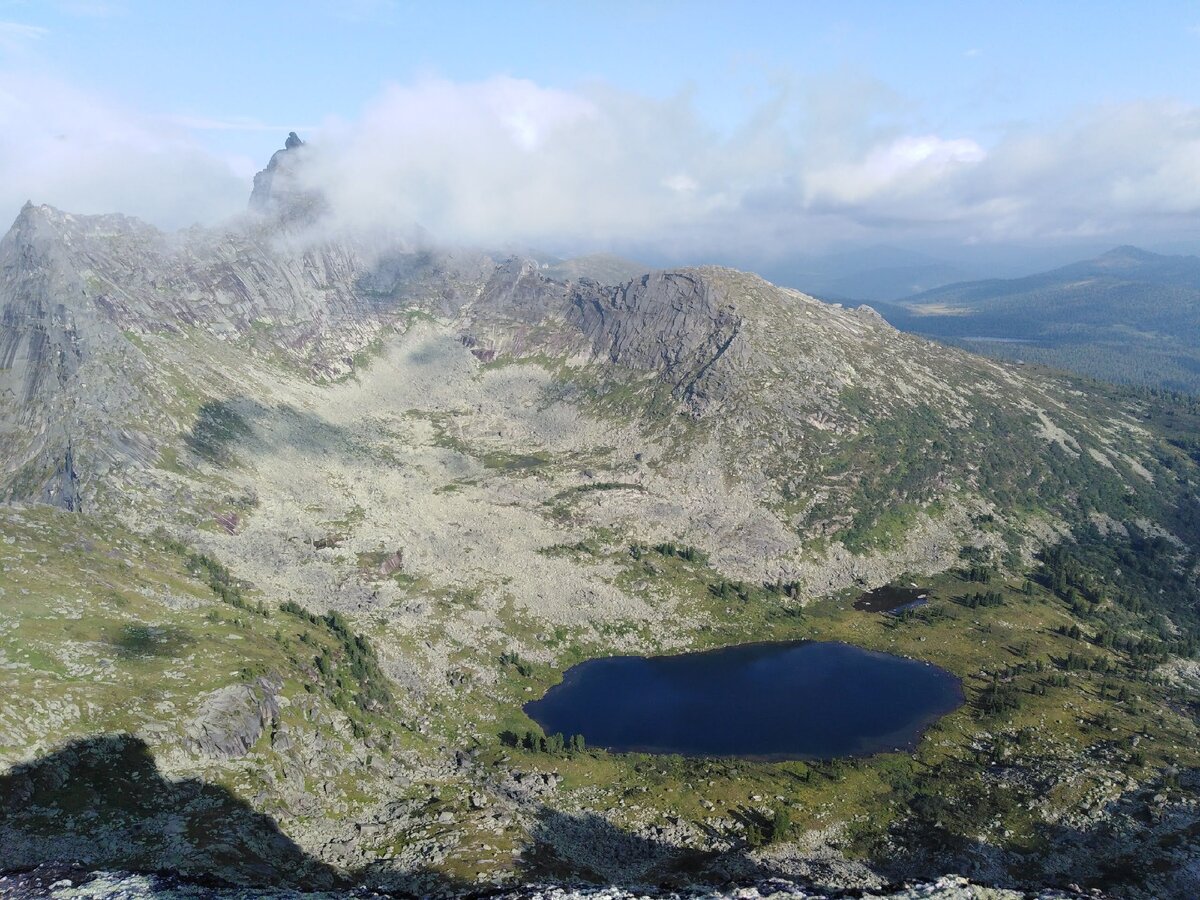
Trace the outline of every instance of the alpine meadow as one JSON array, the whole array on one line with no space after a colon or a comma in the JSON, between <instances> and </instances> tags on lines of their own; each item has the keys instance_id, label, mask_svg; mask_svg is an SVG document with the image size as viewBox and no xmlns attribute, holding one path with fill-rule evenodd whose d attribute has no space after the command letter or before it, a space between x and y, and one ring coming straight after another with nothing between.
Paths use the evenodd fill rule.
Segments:
<instances>
[{"instance_id":1,"label":"alpine meadow","mask_svg":"<svg viewBox=\"0 0 1200 900\"><path fill-rule=\"evenodd\" d=\"M454 4L424 10L401 2L160 6L132 2L0 4L0 211L15 218L0 242L0 895L35 898L811 898L1189 898L1200 895L1200 196L1200 108L1196 11L1165 2L1144 13L1019 6L1008 12L854 2L838 13L806 4ZM1056 35L1078 25L1077 43L1051 60Z\"/></svg>"}]
</instances>

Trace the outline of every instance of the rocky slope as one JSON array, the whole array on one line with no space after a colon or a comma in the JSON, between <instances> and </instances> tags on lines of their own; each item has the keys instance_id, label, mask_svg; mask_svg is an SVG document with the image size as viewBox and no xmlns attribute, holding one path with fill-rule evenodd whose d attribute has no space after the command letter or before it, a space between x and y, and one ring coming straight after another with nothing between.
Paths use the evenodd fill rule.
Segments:
<instances>
[{"instance_id":1,"label":"rocky slope","mask_svg":"<svg viewBox=\"0 0 1200 900\"><path fill-rule=\"evenodd\" d=\"M336 898L368 898L389 896L366 890L327 892L304 892L276 890L250 892L233 888L218 889L165 876L142 876L119 873L90 873L67 869L47 869L0 877L0 887L16 897L47 897L56 900L104 900L115 897L131 900L158 898L165 900L189 900L201 898L216 900L248 900L253 897L268 900L332 900ZM518 891L511 890L478 895L496 900L661 900L687 897L696 900L758 900L769 897L800 900L837 900L837 895L811 891L781 879L761 884L722 890L663 894L616 889L572 888L531 885ZM914 885L891 891L854 894L860 900L1066 900L1071 897L1088 896L1104 900L1099 893L1047 891L1032 893L990 889L955 876L948 876L934 882Z\"/></svg>"},{"instance_id":2,"label":"rocky slope","mask_svg":"<svg viewBox=\"0 0 1200 900\"><path fill-rule=\"evenodd\" d=\"M903 335L867 309L845 309L722 267L648 273L616 285L549 278L535 261L437 247L426 238L349 235L324 229L319 199L295 196L287 174L305 148L290 141L255 182L255 211L223 228L166 235L125 216L82 217L28 205L0 244L0 524L0 688L0 762L0 838L17 868L72 858L89 868L162 869L245 884L328 887L345 878L399 892L570 878L630 886L792 877L821 890L864 889L959 869L994 885L1110 883L1107 861L1135 848L1159 860L1125 895L1183 893L1195 880L1194 718L1186 687L1170 688L1144 665L1188 656L1195 627L1198 464L1156 424L1154 409ZM968 679L973 706L941 724L914 754L838 766L637 759L597 753L546 754L512 745L531 725L520 706L585 657L799 637L846 640L936 661ZM937 614L902 620L847 610L850 593L900 577L932 579ZM1085 633L1110 674L1072 673L1045 689ZM1034 551L1060 541L1080 549L1058 582L1036 569ZM997 678L1031 698L1022 712L983 713ZM761 847L763 824L785 806L802 822L795 833ZM983 569L1003 596L996 607L967 608L965 594ZM1102 629L1145 637L1146 645L1103 644ZM952 809L917 797L960 797Z\"/></svg>"}]
</instances>

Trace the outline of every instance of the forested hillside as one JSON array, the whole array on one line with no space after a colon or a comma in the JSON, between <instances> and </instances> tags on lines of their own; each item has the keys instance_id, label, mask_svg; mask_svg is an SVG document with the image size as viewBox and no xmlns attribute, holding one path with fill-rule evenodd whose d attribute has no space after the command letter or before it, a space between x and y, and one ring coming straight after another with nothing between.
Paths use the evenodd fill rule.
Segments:
<instances>
[{"instance_id":1,"label":"forested hillside","mask_svg":"<svg viewBox=\"0 0 1200 900\"><path fill-rule=\"evenodd\" d=\"M1018 279L998 279L954 284L911 296L893 304L875 304L882 315L899 328L959 344L970 350L1001 358L1038 362L1118 383L1153 386L1194 393L1200 392L1200 258L1193 256L1163 256L1131 247L1119 247L1094 259Z\"/></svg>"}]
</instances>

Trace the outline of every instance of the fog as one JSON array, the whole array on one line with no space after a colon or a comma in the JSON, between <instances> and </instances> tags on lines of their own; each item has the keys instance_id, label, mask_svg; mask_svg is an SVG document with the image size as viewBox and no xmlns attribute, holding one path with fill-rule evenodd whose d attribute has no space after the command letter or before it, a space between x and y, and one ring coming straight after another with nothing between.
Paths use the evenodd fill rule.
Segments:
<instances>
[{"instance_id":1,"label":"fog","mask_svg":"<svg viewBox=\"0 0 1200 900\"><path fill-rule=\"evenodd\" d=\"M1081 109L1066 122L1010 124L991 138L931 128L876 81L844 77L782 85L770 101L748 109L736 126L720 128L702 118L687 92L664 99L636 95L597 84L572 90L550 88L517 78L499 77L467 84L434 78L387 86L353 119L327 119L309 133L307 180L326 194L337 227L422 226L442 241L541 248L562 254L613 251L648 259L711 260L759 267L794 257L882 244L918 249L952 259L1001 257L1023 246L1064 253L1125 242L1183 245L1196 241L1200 196L1200 109L1163 100ZM81 213L121 211L169 228L217 222L244 209L255 162L214 151L189 122L147 115L59 81L0 75L0 208L12 216L27 198Z\"/></svg>"}]
</instances>

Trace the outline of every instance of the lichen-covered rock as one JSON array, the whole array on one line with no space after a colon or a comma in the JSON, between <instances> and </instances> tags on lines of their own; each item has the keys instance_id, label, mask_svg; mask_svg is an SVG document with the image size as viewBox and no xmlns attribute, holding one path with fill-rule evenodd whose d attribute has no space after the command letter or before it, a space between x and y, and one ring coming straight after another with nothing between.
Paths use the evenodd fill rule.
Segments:
<instances>
[{"instance_id":1,"label":"lichen-covered rock","mask_svg":"<svg viewBox=\"0 0 1200 900\"><path fill-rule=\"evenodd\" d=\"M54 900L245 900L353 900L397 896L364 888L329 891L305 891L264 886L251 889L205 885L163 873L144 875L116 872L92 872L66 866L43 866L28 872L0 876L0 891L15 897L45 897ZM704 900L787 900L835 900L850 896L840 892L830 893L784 880L775 879L741 885L732 884L721 889L657 890L597 886L567 887L534 884L487 891L475 888L430 885L430 896L468 895L496 900ZM1068 900L1080 897L1104 900L1102 893L1069 893L1057 890L1035 891L1012 891L981 886L952 874L931 882L921 882L894 890L855 892L852 896L864 900Z\"/></svg>"},{"instance_id":2,"label":"lichen-covered rock","mask_svg":"<svg viewBox=\"0 0 1200 900\"><path fill-rule=\"evenodd\" d=\"M185 743L187 747L206 756L218 759L229 759L243 756L249 753L263 733L278 719L280 711L278 693L282 685L279 681L264 677L251 683L231 685L213 691L201 700L193 722L187 728Z\"/></svg>"}]
</instances>

